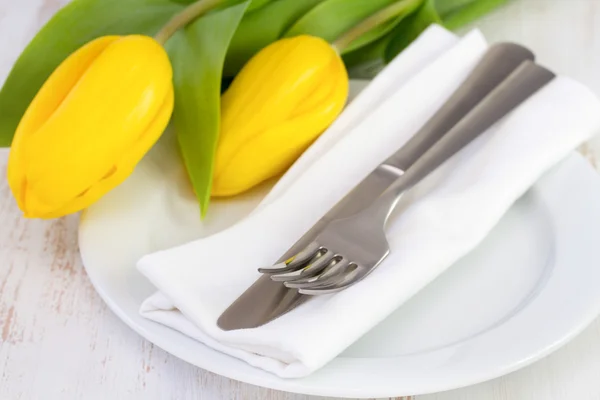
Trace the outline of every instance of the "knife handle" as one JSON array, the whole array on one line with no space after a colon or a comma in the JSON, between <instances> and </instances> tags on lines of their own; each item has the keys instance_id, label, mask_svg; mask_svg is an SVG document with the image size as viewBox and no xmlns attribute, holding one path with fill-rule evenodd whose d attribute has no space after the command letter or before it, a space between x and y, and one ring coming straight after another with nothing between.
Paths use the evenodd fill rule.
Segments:
<instances>
[{"instance_id":1,"label":"knife handle","mask_svg":"<svg viewBox=\"0 0 600 400\"><path fill-rule=\"evenodd\" d=\"M386 160L384 164L406 171L414 163L430 148L440 139L497 86L525 61L535 59L534 54L528 49L515 43L503 42L492 46L486 53L471 73L455 92L424 126L398 151Z\"/></svg>"},{"instance_id":2,"label":"knife handle","mask_svg":"<svg viewBox=\"0 0 600 400\"><path fill-rule=\"evenodd\" d=\"M549 70L530 61L526 61L478 104L460 121L427 151L400 177L391 185L381 195L365 212L373 212L379 217L384 225L397 203L402 194L435 170L462 149L547 84L554 79L555 74Z\"/></svg>"}]
</instances>

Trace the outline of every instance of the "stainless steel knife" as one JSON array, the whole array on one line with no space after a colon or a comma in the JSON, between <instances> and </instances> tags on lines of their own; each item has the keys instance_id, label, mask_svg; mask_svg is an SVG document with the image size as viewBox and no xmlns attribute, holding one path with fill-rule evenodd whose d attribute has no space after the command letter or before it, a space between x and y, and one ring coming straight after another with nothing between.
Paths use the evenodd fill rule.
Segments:
<instances>
[{"instance_id":1,"label":"stainless steel knife","mask_svg":"<svg viewBox=\"0 0 600 400\"><path fill-rule=\"evenodd\" d=\"M340 201L289 249L276 263L283 262L310 243L330 220L351 215L368 205L384 191L429 148L466 115L496 87L525 61L535 59L534 55L528 48L512 43L500 43L490 47L473 71L450 98L420 130L397 152L381 164ZM300 295L297 290L287 288L280 282L275 282L267 275L263 275L223 312L217 322L218 326L224 330L252 328L260 326L288 312L311 296Z\"/></svg>"}]
</instances>

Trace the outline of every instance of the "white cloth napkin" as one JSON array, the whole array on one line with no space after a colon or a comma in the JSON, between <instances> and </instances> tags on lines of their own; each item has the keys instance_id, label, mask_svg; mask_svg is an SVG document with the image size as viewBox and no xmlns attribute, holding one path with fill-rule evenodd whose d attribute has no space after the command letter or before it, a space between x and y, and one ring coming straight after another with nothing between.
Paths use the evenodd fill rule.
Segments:
<instances>
[{"instance_id":1,"label":"white cloth napkin","mask_svg":"<svg viewBox=\"0 0 600 400\"><path fill-rule=\"evenodd\" d=\"M145 317L171 327L216 349L283 377L302 377L320 368L381 321L478 244L513 203L545 172L600 129L600 102L587 88L566 77L559 76L407 194L390 220L387 231L392 252L380 267L360 283L340 293L314 298L287 314L259 328L224 332L215 324L221 313L259 277L258 267L272 263L359 181L410 138L455 90L485 52L488 44L477 30L458 40L440 27L434 26L428 30L390 65L353 101L340 118L282 179L262 205L249 216L225 231L175 248L144 256L137 266L159 291L143 303L140 312Z\"/></svg>"}]
</instances>

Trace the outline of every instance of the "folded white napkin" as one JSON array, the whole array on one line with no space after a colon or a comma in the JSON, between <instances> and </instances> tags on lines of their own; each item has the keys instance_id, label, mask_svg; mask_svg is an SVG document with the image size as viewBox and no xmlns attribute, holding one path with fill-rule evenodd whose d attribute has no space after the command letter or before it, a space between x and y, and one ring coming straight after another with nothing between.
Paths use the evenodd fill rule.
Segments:
<instances>
[{"instance_id":1,"label":"folded white napkin","mask_svg":"<svg viewBox=\"0 0 600 400\"><path fill-rule=\"evenodd\" d=\"M558 77L408 193L403 199L390 221L387 231L392 252L382 265L363 281L340 293L314 298L287 314L259 328L224 332L215 324L221 313L260 276L256 269L273 262L359 181L410 138L445 101L474 67L488 47L479 31L472 32L459 41L440 27L434 26L428 30L390 65L352 102L339 119L284 177L255 212L225 231L175 248L148 255L139 261L138 268L157 288L158 292L143 303L140 312L145 317L171 327L216 349L283 377L302 377L321 367L381 321L478 244L507 210L543 173L600 129L600 102L588 89L567 77Z\"/></svg>"}]
</instances>

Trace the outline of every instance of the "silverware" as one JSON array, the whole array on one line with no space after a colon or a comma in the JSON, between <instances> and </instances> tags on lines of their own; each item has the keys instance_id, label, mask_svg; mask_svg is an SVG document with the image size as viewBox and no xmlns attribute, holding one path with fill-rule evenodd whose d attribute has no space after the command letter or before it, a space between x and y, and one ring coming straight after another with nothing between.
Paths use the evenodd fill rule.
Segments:
<instances>
[{"instance_id":1,"label":"silverware","mask_svg":"<svg viewBox=\"0 0 600 400\"><path fill-rule=\"evenodd\" d=\"M460 87L441 108L407 144L377 168L358 185L282 256L278 263L284 262L311 243L330 221L352 215L369 205L382 193L429 148L456 124L525 61L534 59L533 55L527 48L511 43L503 43L492 46L475 69ZM280 282L273 281L268 275L264 275L240 296L219 318L218 325L224 330L247 328L259 326L279 316L292 309L307 298L294 289L289 289Z\"/></svg>"},{"instance_id":2,"label":"silverware","mask_svg":"<svg viewBox=\"0 0 600 400\"><path fill-rule=\"evenodd\" d=\"M488 129L492 125L528 98L541 87L548 83L554 76L551 72L531 61L526 61L488 95L428 150L423 153L408 169L371 204L350 217L339 218L329 222L313 241L298 253L286 261L270 268L260 268L261 272L271 274L271 280L281 281L289 288L298 289L301 294L309 295L330 294L347 288L357 283L374 270L389 255L390 251L385 232L386 223L404 193L423 179Z\"/></svg>"}]
</instances>

